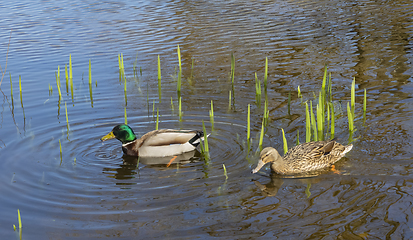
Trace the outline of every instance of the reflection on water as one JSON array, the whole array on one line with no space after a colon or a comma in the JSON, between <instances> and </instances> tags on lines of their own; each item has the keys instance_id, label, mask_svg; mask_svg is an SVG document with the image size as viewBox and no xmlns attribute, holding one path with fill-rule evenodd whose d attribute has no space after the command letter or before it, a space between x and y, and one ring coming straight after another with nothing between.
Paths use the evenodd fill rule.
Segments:
<instances>
[{"instance_id":1,"label":"reflection on water","mask_svg":"<svg viewBox=\"0 0 413 240\"><path fill-rule=\"evenodd\" d=\"M16 223L17 208L21 211L23 224L22 239L167 238L186 239L218 237L222 238L335 239L411 239L413 226L411 206L412 198L412 97L412 3L397 1L377 2L368 0L356 2L322 1L115 1L110 2L58 1L23 1L0 4L1 19L0 24L0 56L5 56L11 28L13 28L8 61L6 76L1 84L3 100L0 106L0 230L4 239L18 238L11 225ZM334 105L336 109L336 137L343 142L349 138L345 104L350 98L350 81L356 77L356 111L353 150L335 165L341 175L327 170L312 177L281 178L277 176L251 175L250 171L258 159L256 152L264 106L255 99L255 73L262 82L266 57L268 57L268 98L269 120L264 139L264 146L271 146L281 150L283 128L289 146L293 146L299 129L300 142L304 142L305 122L305 107L302 102L316 100L321 83L324 64L328 65L333 81ZM201 129L203 119L210 135L210 159L205 160L197 150L177 159L168 167L169 159L139 159L123 156L118 143L101 144L99 139L108 127L124 121L125 109L129 123L139 136L155 128L156 117L152 109L159 109L159 128ZM67 64L70 54L73 66L73 80L63 90L61 100L56 90L55 68ZM182 58L182 122L178 114L177 81L177 43L180 47ZM246 141L247 104L251 104L251 146ZM125 79L119 79L119 65L117 57L121 52L124 57ZM364 123L361 112L364 88L367 92L367 115ZM158 55L162 66L162 89L158 89L157 73ZM214 104L214 131L208 121L211 99ZM68 132L61 109L66 101L70 128ZM234 86L230 79L231 53L235 56ZM19 75L22 80L22 97L17 95ZM89 59L91 59L92 84L88 82ZM296 95L299 84L304 99ZM5 57L0 59L1 68L5 68ZM62 162L59 151L59 139L62 146ZM48 92L49 83L55 91ZM289 93L292 101L288 109ZM225 163L228 179L224 174Z\"/></svg>"}]
</instances>

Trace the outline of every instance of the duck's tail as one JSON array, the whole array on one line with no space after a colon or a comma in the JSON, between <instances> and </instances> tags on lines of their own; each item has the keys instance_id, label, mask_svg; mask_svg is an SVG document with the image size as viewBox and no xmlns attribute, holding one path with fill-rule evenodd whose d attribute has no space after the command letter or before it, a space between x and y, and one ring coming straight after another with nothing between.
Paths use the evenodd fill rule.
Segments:
<instances>
[{"instance_id":1,"label":"duck's tail","mask_svg":"<svg viewBox=\"0 0 413 240\"><path fill-rule=\"evenodd\" d=\"M197 147L200 143L201 139L203 142L204 138L204 134L203 131L196 131L196 132L195 136L188 141L189 143L195 147ZM207 136L208 137L210 134L207 135Z\"/></svg>"}]
</instances>

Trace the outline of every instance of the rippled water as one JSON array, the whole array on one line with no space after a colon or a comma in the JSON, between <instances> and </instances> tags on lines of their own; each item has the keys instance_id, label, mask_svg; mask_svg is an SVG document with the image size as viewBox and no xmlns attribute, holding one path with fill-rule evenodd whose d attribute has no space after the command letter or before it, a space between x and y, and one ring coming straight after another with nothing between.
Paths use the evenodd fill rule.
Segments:
<instances>
[{"instance_id":1,"label":"rippled water","mask_svg":"<svg viewBox=\"0 0 413 240\"><path fill-rule=\"evenodd\" d=\"M412 63L413 3L406 1L375 2L371 1L344 2L336 1L173 1L23 1L0 4L0 64L4 70L9 36L12 28L6 75L1 85L3 99L0 110L0 239L19 239L19 233L13 230L13 224L17 226L17 208L22 213L22 239L108 239L125 238L192 239L196 238L347 239L413 239L412 204L413 183L412 146ZM312 99L319 92L325 63L331 73L335 103L337 107L336 136L340 142L347 143L349 139L345 108L350 98L350 81L356 77L356 127L354 149L335 166L342 174L325 170L319 176L308 178L283 178L249 173L258 160L255 154L264 107L256 105L254 73L262 80L266 56L269 64L268 91L270 120L263 144L282 150L282 128L291 147L295 144L296 132L300 130L300 141L304 143L305 121L304 108L295 91L299 84L304 96L303 101ZM202 129L202 119L211 133L208 113L211 99L214 101L215 127L209 139L211 160L205 160L199 152L191 153L184 162L167 167L161 164L149 165L129 157L123 157L119 141L101 143L99 139L124 119L125 107L129 123L137 134L141 135L155 128L152 107L160 108L160 128ZM177 44L181 46L183 74L182 98L183 122L179 122L175 75L178 63L176 51ZM70 53L73 64L74 97L65 88L64 65L68 63ZM231 108L227 98L232 90L229 78L231 51L236 58L235 89ZM127 81L126 99L119 79L117 55L123 52ZM252 153L247 154L246 135L247 104L251 104ZM157 58L159 54L162 67L162 103L158 99L157 76ZM55 78L58 65L61 69L62 98L59 102ZM367 120L363 125L361 113L364 88L367 92ZM88 60L92 63L92 96L88 88ZM19 95L18 76L22 79L22 103ZM65 102L71 128L66 129ZM290 116L287 107L289 91L292 99ZM9 72L13 82L13 100L11 96ZM134 77L133 68L135 60L138 74ZM59 139L62 147L62 158L59 153ZM226 180L222 163L229 174ZM54 91L49 94L49 83Z\"/></svg>"}]
</instances>

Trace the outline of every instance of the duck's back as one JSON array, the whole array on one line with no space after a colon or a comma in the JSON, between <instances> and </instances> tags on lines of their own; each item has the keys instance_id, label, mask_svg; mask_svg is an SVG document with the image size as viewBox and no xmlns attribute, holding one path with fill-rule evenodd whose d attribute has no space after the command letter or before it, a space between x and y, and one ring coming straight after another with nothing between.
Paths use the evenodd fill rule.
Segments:
<instances>
[{"instance_id":1,"label":"duck's back","mask_svg":"<svg viewBox=\"0 0 413 240\"><path fill-rule=\"evenodd\" d=\"M283 158L285 162L285 164L289 166L291 173L298 173L316 170L330 166L339 160L347 152L351 149L352 145L346 147L341 144L336 142L333 140L326 141L320 141L304 143L299 145L292 148L287 152Z\"/></svg>"}]
</instances>

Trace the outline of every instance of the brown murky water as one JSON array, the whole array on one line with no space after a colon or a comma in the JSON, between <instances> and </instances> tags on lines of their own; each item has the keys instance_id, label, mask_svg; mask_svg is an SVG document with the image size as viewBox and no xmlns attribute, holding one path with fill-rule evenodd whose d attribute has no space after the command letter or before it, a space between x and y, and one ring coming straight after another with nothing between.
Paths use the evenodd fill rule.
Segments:
<instances>
[{"instance_id":1,"label":"brown murky water","mask_svg":"<svg viewBox=\"0 0 413 240\"><path fill-rule=\"evenodd\" d=\"M143 1L75 2L23 1L12 3L0 3L0 37L1 67L5 68L7 45L11 28L12 34L6 75L1 85L3 96L0 119L0 239L19 239L19 231L13 231L13 224L17 226L17 208L22 213L22 239L111 239L124 238L193 239L197 238L310 239L413 239L412 204L413 183L412 148L412 63L413 3L406 1L373 2L309 1ZM349 138L345 106L350 99L351 80L356 77L356 114L353 150L335 166L341 175L327 170L312 178L282 178L276 175L250 174L258 159L254 153L257 148L263 110L263 97L261 105L256 104L254 73L263 80L265 57L268 57L268 92L270 119L264 139L264 146L272 146L282 151L282 128L289 146L294 146L298 129L301 143L305 141L305 109L296 93L298 84L303 94L303 101L314 99L320 89L324 65L327 64L332 77L335 103L337 107L336 132L339 141L346 144ZM123 122L126 107L129 123L139 136L155 128L152 107L160 108L160 128L201 129L203 119L211 132L208 113L211 99L214 101L215 127L210 137L210 160L205 160L197 151L186 161L171 166L138 164L134 158L123 157L119 141L102 143L98 140L117 123ZM55 76L58 66L63 69L69 58L72 54L74 91L73 98L65 86L64 71L61 70L62 98L59 102ZM181 46L183 75L182 96L183 121L179 122L176 87L177 43ZM127 81L127 95L119 81L117 55L123 52ZM236 59L235 84L231 108L227 100L232 89L229 77L231 51ZM247 155L246 123L247 105L251 104L252 151ZM159 54L162 67L162 102L158 99L157 76L157 58ZM364 125L361 113L364 88L367 92L367 117ZM88 60L92 62L92 96L88 84ZM70 128L67 132L64 102L67 106ZM19 95L18 75L22 78L22 99ZM11 99L9 73L12 77L14 95ZM288 115L288 93L291 92L291 111ZM139 73L134 77L133 66L135 61ZM227 169L228 179L224 176L223 163ZM59 139L62 146L62 159L59 153ZM49 83L54 90L48 93Z\"/></svg>"}]
</instances>

